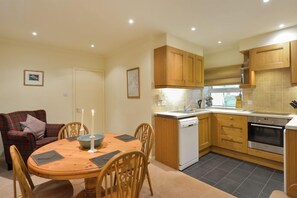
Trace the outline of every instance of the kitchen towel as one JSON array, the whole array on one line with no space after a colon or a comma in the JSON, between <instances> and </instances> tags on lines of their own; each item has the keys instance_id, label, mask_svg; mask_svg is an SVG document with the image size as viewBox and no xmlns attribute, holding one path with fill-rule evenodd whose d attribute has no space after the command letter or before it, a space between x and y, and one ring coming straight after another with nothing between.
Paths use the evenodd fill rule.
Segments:
<instances>
[{"instance_id":1,"label":"kitchen towel","mask_svg":"<svg viewBox=\"0 0 297 198\"><path fill-rule=\"evenodd\" d=\"M138 139L133 136L129 136L131 135L123 134L125 135L116 136L114 137L125 142L134 141L132 140Z\"/></svg>"},{"instance_id":2,"label":"kitchen towel","mask_svg":"<svg viewBox=\"0 0 297 198\"><path fill-rule=\"evenodd\" d=\"M64 157L54 150L50 150L52 151L49 151L42 153L30 156L32 157L32 158L38 166L41 165L49 163L55 161L59 160L64 158Z\"/></svg>"},{"instance_id":3,"label":"kitchen towel","mask_svg":"<svg viewBox=\"0 0 297 198\"><path fill-rule=\"evenodd\" d=\"M109 160L110 159L117 154L121 152L122 151L117 150L115 151L114 151L110 153L106 154L90 159L90 161L91 161L99 167L101 168L102 167L106 164Z\"/></svg>"}]
</instances>

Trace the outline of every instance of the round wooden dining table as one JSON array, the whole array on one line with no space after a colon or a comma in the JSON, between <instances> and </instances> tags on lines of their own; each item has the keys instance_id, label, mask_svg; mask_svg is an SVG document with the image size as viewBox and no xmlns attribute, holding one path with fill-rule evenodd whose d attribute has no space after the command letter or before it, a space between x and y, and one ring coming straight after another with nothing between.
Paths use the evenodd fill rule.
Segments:
<instances>
[{"instance_id":1,"label":"round wooden dining table","mask_svg":"<svg viewBox=\"0 0 297 198\"><path fill-rule=\"evenodd\" d=\"M90 153L86 150L81 149L78 140L70 141L66 139L59 140L46 145L34 151L28 159L27 163L29 169L31 173L41 177L56 180L84 179L85 183L85 189L78 194L77 197L96 197L96 184L97 178L102 168L99 167L90 160L91 159L98 156L110 153L117 150L124 152L124 151L137 150L141 150L141 142L137 139L128 142L127 143L114 137L121 134L114 134L106 133L103 141L100 146L95 153ZM64 157L62 159L41 165L37 165L31 156L38 154L46 152L53 150L57 152Z\"/></svg>"}]
</instances>

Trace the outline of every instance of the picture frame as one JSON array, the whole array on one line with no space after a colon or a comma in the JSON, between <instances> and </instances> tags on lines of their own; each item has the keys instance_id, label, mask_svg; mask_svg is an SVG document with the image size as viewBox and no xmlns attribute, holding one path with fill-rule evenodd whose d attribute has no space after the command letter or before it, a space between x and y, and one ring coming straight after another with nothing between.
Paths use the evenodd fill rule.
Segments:
<instances>
[{"instance_id":1,"label":"picture frame","mask_svg":"<svg viewBox=\"0 0 297 198\"><path fill-rule=\"evenodd\" d=\"M28 70L24 70L24 85L27 86L43 86L44 84L44 72L42 71Z\"/></svg>"},{"instance_id":2,"label":"picture frame","mask_svg":"<svg viewBox=\"0 0 297 198\"><path fill-rule=\"evenodd\" d=\"M130 98L140 98L140 80L139 71L139 67L135 67L137 68L128 69L127 72L127 97Z\"/></svg>"}]
</instances>

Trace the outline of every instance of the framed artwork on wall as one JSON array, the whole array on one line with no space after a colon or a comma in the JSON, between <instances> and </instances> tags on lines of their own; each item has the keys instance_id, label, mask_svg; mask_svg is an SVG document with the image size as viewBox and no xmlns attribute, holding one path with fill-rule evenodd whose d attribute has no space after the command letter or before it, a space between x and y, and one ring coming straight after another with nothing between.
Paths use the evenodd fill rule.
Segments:
<instances>
[{"instance_id":1,"label":"framed artwork on wall","mask_svg":"<svg viewBox=\"0 0 297 198\"><path fill-rule=\"evenodd\" d=\"M24 70L24 85L27 86L43 86L44 84L44 72L42 71L26 70Z\"/></svg>"},{"instance_id":2,"label":"framed artwork on wall","mask_svg":"<svg viewBox=\"0 0 297 198\"><path fill-rule=\"evenodd\" d=\"M135 68L127 70L127 97L130 98L140 98L140 82L139 71L139 67L138 67L136 68Z\"/></svg>"}]
</instances>

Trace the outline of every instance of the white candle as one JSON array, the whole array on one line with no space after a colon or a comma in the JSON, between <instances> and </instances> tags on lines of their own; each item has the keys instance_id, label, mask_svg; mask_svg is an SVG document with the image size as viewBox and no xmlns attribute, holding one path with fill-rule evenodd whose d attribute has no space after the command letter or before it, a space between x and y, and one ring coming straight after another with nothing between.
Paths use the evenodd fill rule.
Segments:
<instances>
[{"instance_id":1,"label":"white candle","mask_svg":"<svg viewBox=\"0 0 297 198\"><path fill-rule=\"evenodd\" d=\"M84 109L82 107L81 114L81 125L80 130L83 130L83 125L84 113Z\"/></svg>"},{"instance_id":2,"label":"white candle","mask_svg":"<svg viewBox=\"0 0 297 198\"><path fill-rule=\"evenodd\" d=\"M95 113L94 109L91 110L92 114L92 123L91 132L91 136L95 135L94 134L94 117Z\"/></svg>"}]
</instances>

